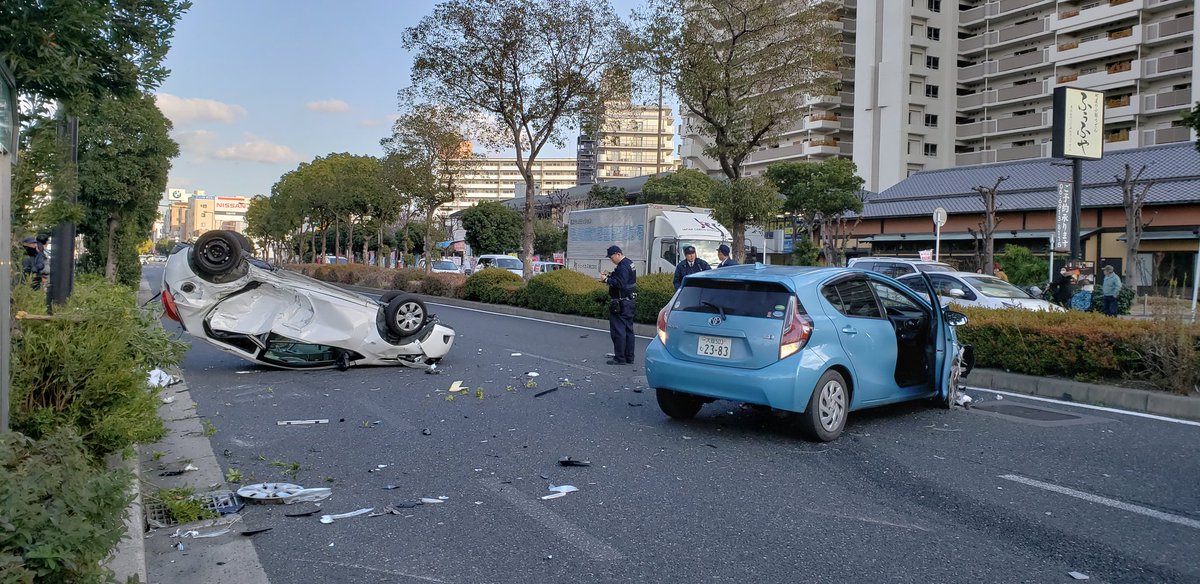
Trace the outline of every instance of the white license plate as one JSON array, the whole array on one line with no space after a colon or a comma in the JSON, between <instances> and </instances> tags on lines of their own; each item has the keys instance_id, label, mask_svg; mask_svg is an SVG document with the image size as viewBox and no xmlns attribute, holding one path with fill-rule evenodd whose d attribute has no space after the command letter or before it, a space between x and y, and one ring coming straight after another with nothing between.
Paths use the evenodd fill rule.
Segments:
<instances>
[{"instance_id":1,"label":"white license plate","mask_svg":"<svg viewBox=\"0 0 1200 584\"><path fill-rule=\"evenodd\" d=\"M732 339L723 337L699 336L698 343L697 353L702 356L714 357L719 358L730 359Z\"/></svg>"}]
</instances>

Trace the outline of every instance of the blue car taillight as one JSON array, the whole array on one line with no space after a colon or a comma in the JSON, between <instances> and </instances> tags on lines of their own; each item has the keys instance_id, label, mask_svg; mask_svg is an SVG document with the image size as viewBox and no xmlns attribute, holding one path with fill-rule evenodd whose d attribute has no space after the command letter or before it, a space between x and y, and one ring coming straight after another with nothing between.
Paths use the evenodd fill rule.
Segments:
<instances>
[{"instance_id":1,"label":"blue car taillight","mask_svg":"<svg viewBox=\"0 0 1200 584\"><path fill-rule=\"evenodd\" d=\"M789 302L788 311L788 321L780 339L779 358L783 359L798 352L805 346L813 331L813 320L800 309L795 297L792 297Z\"/></svg>"}]
</instances>

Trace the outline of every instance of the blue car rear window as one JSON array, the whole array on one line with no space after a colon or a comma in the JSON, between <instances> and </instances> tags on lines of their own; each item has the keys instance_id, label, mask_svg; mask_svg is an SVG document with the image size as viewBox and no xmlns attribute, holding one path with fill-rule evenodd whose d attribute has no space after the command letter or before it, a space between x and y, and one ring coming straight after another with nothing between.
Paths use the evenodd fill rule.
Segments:
<instances>
[{"instance_id":1,"label":"blue car rear window","mask_svg":"<svg viewBox=\"0 0 1200 584\"><path fill-rule=\"evenodd\" d=\"M719 314L723 310L727 316L742 316L762 318L783 319L791 293L780 284L768 282L703 279L687 282L680 291L671 310Z\"/></svg>"}]
</instances>

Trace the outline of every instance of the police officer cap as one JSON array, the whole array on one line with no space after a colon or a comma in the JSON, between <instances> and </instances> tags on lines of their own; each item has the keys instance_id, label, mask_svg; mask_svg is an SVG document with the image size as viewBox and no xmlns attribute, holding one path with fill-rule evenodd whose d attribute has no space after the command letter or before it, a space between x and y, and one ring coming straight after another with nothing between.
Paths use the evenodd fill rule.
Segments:
<instances>
[{"instance_id":1,"label":"police officer cap","mask_svg":"<svg viewBox=\"0 0 1200 584\"><path fill-rule=\"evenodd\" d=\"M723 244L721 244L717 249L717 251L723 254L728 255L729 255L731 250L730 249L727 245Z\"/></svg>"},{"instance_id":2,"label":"police officer cap","mask_svg":"<svg viewBox=\"0 0 1200 584\"><path fill-rule=\"evenodd\" d=\"M33 237L27 237L22 240L22 246L35 246L38 244L38 240Z\"/></svg>"},{"instance_id":3,"label":"police officer cap","mask_svg":"<svg viewBox=\"0 0 1200 584\"><path fill-rule=\"evenodd\" d=\"M684 248L684 253L685 255L692 254L696 253L696 250L694 246L689 245Z\"/></svg>"},{"instance_id":4,"label":"police officer cap","mask_svg":"<svg viewBox=\"0 0 1200 584\"><path fill-rule=\"evenodd\" d=\"M606 257L610 257L615 254L622 253L622 249L618 246L615 245L608 247Z\"/></svg>"}]
</instances>

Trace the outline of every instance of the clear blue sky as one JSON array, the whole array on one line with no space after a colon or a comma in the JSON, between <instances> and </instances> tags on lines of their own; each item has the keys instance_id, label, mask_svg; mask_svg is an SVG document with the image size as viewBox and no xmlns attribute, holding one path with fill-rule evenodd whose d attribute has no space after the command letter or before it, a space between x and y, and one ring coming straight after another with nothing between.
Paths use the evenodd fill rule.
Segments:
<instances>
[{"instance_id":1,"label":"clear blue sky","mask_svg":"<svg viewBox=\"0 0 1200 584\"><path fill-rule=\"evenodd\" d=\"M166 64L173 72L158 91L159 105L175 124L174 136L181 146L181 156L174 161L169 185L219 196L267 194L278 177L301 162L332 152L380 155L379 140L389 134L398 89L408 85L411 56L402 48L402 31L430 13L436 2L429 0L355 0L347 3L328 0L199 0L180 22ZM614 9L625 18L640 1L613 0ZM573 148L547 155L574 155Z\"/></svg>"}]
</instances>

